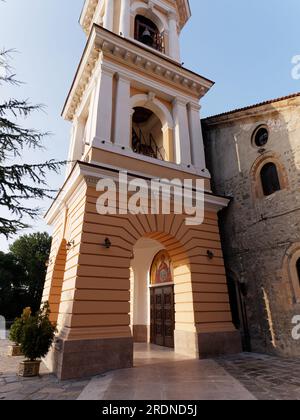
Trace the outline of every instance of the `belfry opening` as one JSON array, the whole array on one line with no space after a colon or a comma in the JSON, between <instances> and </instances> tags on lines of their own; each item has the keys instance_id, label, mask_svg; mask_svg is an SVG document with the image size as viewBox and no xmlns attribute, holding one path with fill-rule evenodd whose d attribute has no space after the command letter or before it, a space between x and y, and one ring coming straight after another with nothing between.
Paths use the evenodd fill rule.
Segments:
<instances>
[{"instance_id":1,"label":"belfry opening","mask_svg":"<svg viewBox=\"0 0 300 420\"><path fill-rule=\"evenodd\" d=\"M164 141L161 121L151 110L141 107L136 107L133 114L132 121L132 147L134 152L140 154L162 160L167 160L166 151L165 152L163 141Z\"/></svg>"}]
</instances>

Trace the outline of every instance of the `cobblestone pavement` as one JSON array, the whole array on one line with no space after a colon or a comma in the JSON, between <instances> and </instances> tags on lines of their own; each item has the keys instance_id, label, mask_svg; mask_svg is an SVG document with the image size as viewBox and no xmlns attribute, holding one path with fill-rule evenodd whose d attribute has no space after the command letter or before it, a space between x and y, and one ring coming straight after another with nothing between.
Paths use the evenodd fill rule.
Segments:
<instances>
[{"instance_id":1,"label":"cobblestone pavement","mask_svg":"<svg viewBox=\"0 0 300 420\"><path fill-rule=\"evenodd\" d=\"M13 358L7 356L9 343L6 341L0 340L0 400L76 400L84 388L89 382L89 380L79 381L73 381L59 382L54 375L49 374L47 368L42 364L40 377L27 379L18 377L16 373L18 369L18 364L25 358Z\"/></svg>"},{"instance_id":2,"label":"cobblestone pavement","mask_svg":"<svg viewBox=\"0 0 300 420\"><path fill-rule=\"evenodd\" d=\"M224 369L236 379L259 400L300 400L300 359L287 359L258 354L246 353L240 355L220 358L216 360Z\"/></svg>"}]
</instances>

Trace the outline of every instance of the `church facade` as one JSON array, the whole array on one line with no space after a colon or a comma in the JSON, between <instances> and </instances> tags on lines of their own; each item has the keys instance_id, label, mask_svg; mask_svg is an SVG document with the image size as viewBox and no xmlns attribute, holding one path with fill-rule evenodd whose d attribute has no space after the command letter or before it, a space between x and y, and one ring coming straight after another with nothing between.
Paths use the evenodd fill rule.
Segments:
<instances>
[{"instance_id":1,"label":"church facade","mask_svg":"<svg viewBox=\"0 0 300 420\"><path fill-rule=\"evenodd\" d=\"M300 95L296 94L219 115L203 120L204 135L208 165L213 177L213 190L217 193L231 198L231 203L226 209L221 211L222 240L235 326L241 331L245 349L287 357L300 357L299 333L300 297L300 197L299 193L300 179L300 128L299 121Z\"/></svg>"},{"instance_id":2,"label":"church facade","mask_svg":"<svg viewBox=\"0 0 300 420\"><path fill-rule=\"evenodd\" d=\"M200 101L212 86L213 82L184 68L181 64L179 42L180 32L192 15L188 0L86 0L79 22L87 36L87 43L63 110L63 117L72 124L72 129L66 181L45 217L53 229L53 240L43 299L50 302L52 321L57 324L58 331L55 343L46 360L48 366L61 380L99 374L109 370L133 366L134 342L151 343L171 348L177 353L199 358L241 351L240 333L233 325L218 223L218 212L228 206L229 200L212 192L210 175L206 165L200 117ZM204 220L202 224L186 225L186 215L174 211L169 214L153 214L149 206L148 212L131 214L122 211L115 214L103 214L97 210L99 180L116 181L121 172L131 179L148 184L154 179L202 181L204 202ZM127 206L120 193L116 201L120 210Z\"/></svg>"}]
</instances>

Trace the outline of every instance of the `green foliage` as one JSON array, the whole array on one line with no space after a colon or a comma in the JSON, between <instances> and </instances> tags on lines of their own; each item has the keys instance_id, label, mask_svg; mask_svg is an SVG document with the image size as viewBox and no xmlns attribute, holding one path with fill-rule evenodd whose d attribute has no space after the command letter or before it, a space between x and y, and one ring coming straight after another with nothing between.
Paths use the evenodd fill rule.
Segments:
<instances>
[{"instance_id":1,"label":"green foliage","mask_svg":"<svg viewBox=\"0 0 300 420\"><path fill-rule=\"evenodd\" d=\"M23 322L21 318L17 318L13 324L10 329L9 336L10 341L11 341L16 345L20 345L21 341L22 331L23 326Z\"/></svg>"},{"instance_id":2,"label":"green foliage","mask_svg":"<svg viewBox=\"0 0 300 420\"><path fill-rule=\"evenodd\" d=\"M36 315L28 317L25 321L22 329L21 340L21 350L27 360L34 361L41 358L46 356L54 340L55 336L56 329L50 321L49 317L50 313L49 303L46 303L40 311L38 311Z\"/></svg>"},{"instance_id":3,"label":"green foliage","mask_svg":"<svg viewBox=\"0 0 300 420\"><path fill-rule=\"evenodd\" d=\"M0 234L4 235L8 238L15 234L20 230L29 227L22 219L26 217L34 219L39 215L40 210L29 205L28 200L33 199L37 199L52 198L53 191L48 189L45 181L47 172L50 171L58 172L60 168L66 162L49 161L37 164L24 163L16 164L8 164L9 160L21 158L24 148L28 148L34 150L43 148L42 141L49 133L43 133L33 129L22 127L21 122L34 112L44 108L40 105L32 105L26 100L9 99L9 100L0 100L0 215L2 209L9 212L10 218L0 216ZM20 83L15 80L8 63L11 51L0 51L0 85L5 83L18 85Z\"/></svg>"},{"instance_id":4,"label":"green foliage","mask_svg":"<svg viewBox=\"0 0 300 420\"><path fill-rule=\"evenodd\" d=\"M0 251L0 315L4 315L7 320L12 320L19 316L25 306L30 306L26 303L27 291L24 282L26 275L24 269L19 263L16 257L12 253L6 254Z\"/></svg>"},{"instance_id":5,"label":"green foliage","mask_svg":"<svg viewBox=\"0 0 300 420\"><path fill-rule=\"evenodd\" d=\"M14 242L10 247L10 251L16 258L19 264L25 272L25 279L24 279L30 299L27 304L35 312L39 309L41 301L44 285L47 268L45 267L49 257L51 246L51 237L46 233L35 233L30 235L24 235Z\"/></svg>"},{"instance_id":6,"label":"green foliage","mask_svg":"<svg viewBox=\"0 0 300 420\"><path fill-rule=\"evenodd\" d=\"M9 338L14 344L19 345L21 344L22 336L23 332L23 328L25 324L25 323L31 315L31 309L29 308L25 308L22 315L20 318L17 318L11 327L9 335Z\"/></svg>"},{"instance_id":7,"label":"green foliage","mask_svg":"<svg viewBox=\"0 0 300 420\"><path fill-rule=\"evenodd\" d=\"M34 314L40 307L46 273L46 263L49 258L51 243L51 237L46 233L34 233L34 234L22 236L11 245L9 254L0 253L0 315L5 316L9 320L15 319L22 311L23 307L31 307Z\"/></svg>"}]
</instances>

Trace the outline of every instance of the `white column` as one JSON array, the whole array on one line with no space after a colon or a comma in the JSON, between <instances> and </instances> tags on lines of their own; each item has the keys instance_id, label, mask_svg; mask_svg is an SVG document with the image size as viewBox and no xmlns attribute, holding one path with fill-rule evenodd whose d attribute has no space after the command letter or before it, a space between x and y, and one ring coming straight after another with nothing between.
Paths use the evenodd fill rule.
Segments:
<instances>
[{"instance_id":1,"label":"white column","mask_svg":"<svg viewBox=\"0 0 300 420\"><path fill-rule=\"evenodd\" d=\"M105 0L106 4L105 7L105 11L103 23L103 27L108 30L111 31L113 31L114 27L114 0Z\"/></svg>"},{"instance_id":2,"label":"white column","mask_svg":"<svg viewBox=\"0 0 300 420\"><path fill-rule=\"evenodd\" d=\"M180 60L180 54L179 37L177 29L177 16L175 12L170 12L168 18L169 16L169 53L170 57L179 62Z\"/></svg>"},{"instance_id":3,"label":"white column","mask_svg":"<svg viewBox=\"0 0 300 420\"><path fill-rule=\"evenodd\" d=\"M200 112L201 106L197 103L189 103L188 108L189 123L191 140L192 158L193 165L200 171L206 170L206 164L204 146L202 130L200 118Z\"/></svg>"},{"instance_id":4,"label":"white column","mask_svg":"<svg viewBox=\"0 0 300 420\"><path fill-rule=\"evenodd\" d=\"M91 124L91 130L92 146L100 146L106 143L111 143L112 115L112 107L113 101L112 97L113 93L113 79L114 73L112 70L102 67L101 69L100 76L97 81L95 88L95 94L93 108L93 112Z\"/></svg>"},{"instance_id":5,"label":"white column","mask_svg":"<svg viewBox=\"0 0 300 420\"><path fill-rule=\"evenodd\" d=\"M83 139L84 129L82 121L79 118L75 117L73 123L71 131L71 141L68 158L68 163L66 171L66 177L68 177L73 168L76 161L81 159L83 152Z\"/></svg>"},{"instance_id":6,"label":"white column","mask_svg":"<svg viewBox=\"0 0 300 420\"><path fill-rule=\"evenodd\" d=\"M120 19L120 33L126 38L128 38L130 35L130 0L121 0Z\"/></svg>"},{"instance_id":7,"label":"white column","mask_svg":"<svg viewBox=\"0 0 300 420\"><path fill-rule=\"evenodd\" d=\"M130 80L126 76L119 74L118 77L116 98L115 121L115 144L125 149L131 149L131 118L130 95Z\"/></svg>"},{"instance_id":8,"label":"white column","mask_svg":"<svg viewBox=\"0 0 300 420\"><path fill-rule=\"evenodd\" d=\"M187 105L186 102L177 98L174 102L173 114L174 118L175 126L176 160L177 163L187 167L191 166L192 162L191 157L191 150L189 129L187 109Z\"/></svg>"}]
</instances>

